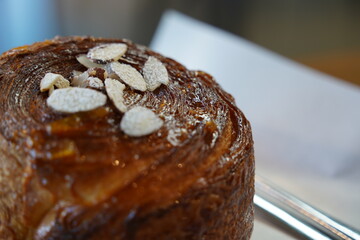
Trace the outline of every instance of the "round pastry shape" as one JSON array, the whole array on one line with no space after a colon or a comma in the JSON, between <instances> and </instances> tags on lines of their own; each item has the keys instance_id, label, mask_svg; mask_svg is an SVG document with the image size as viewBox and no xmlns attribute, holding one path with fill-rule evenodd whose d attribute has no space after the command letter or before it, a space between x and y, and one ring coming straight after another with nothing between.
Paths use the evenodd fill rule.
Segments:
<instances>
[{"instance_id":1,"label":"round pastry shape","mask_svg":"<svg viewBox=\"0 0 360 240\"><path fill-rule=\"evenodd\" d=\"M38 240L55 239L109 239L118 240L157 239L201 239L205 240L234 239L250 239L253 224L254 166L253 144L250 124L235 104L234 99L219 86L211 76L201 71L191 71L175 61L127 40L106 39L87 37L58 37L54 39L10 50L0 55L0 239ZM86 88L90 103L96 101L91 97L95 90L103 102L93 108L77 108L71 112L63 111L52 107L49 95L53 98L62 97L62 101L74 101L83 94L82 86ZM43 81L44 91L40 91L40 84L46 73L51 73L66 84L50 80ZM113 60L106 55L113 47L126 52L114 54ZM57 89L70 84L77 91ZM88 53L92 48L97 59L90 59ZM124 115L129 115L127 122L122 124ZM96 83L97 88L92 88L90 81ZM74 92L69 99L65 92ZM97 49L106 49L98 54Z\"/></svg>"}]
</instances>

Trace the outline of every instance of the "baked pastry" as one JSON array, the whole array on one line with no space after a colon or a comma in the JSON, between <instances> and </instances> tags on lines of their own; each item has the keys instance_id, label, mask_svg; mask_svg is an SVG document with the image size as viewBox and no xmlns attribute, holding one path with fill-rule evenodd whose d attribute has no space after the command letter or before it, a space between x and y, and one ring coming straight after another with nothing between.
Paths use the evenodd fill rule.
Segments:
<instances>
[{"instance_id":1,"label":"baked pastry","mask_svg":"<svg viewBox=\"0 0 360 240\"><path fill-rule=\"evenodd\" d=\"M250 239L253 223L254 165L253 145L250 124L240 110L235 106L234 99L219 86L210 75L200 71L190 71L175 61L129 41L86 37L58 37L54 39L10 50L0 56L0 239L78 239L117 239L121 240L140 239Z\"/></svg>"}]
</instances>

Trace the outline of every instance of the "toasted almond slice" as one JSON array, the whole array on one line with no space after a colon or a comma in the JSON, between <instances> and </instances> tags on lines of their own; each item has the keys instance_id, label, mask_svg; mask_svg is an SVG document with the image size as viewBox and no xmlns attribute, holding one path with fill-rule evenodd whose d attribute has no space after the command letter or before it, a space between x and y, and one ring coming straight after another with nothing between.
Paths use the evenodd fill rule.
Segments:
<instances>
[{"instance_id":1,"label":"toasted almond slice","mask_svg":"<svg viewBox=\"0 0 360 240\"><path fill-rule=\"evenodd\" d=\"M111 63L107 63L109 64L106 64L105 69L108 75L107 78L118 79L116 80L121 80L119 76L113 71L111 67Z\"/></svg>"},{"instance_id":2,"label":"toasted almond slice","mask_svg":"<svg viewBox=\"0 0 360 240\"><path fill-rule=\"evenodd\" d=\"M120 62L126 62L128 64L138 65L140 63L129 59L127 59L122 57L118 60L120 60Z\"/></svg>"},{"instance_id":3,"label":"toasted almond slice","mask_svg":"<svg viewBox=\"0 0 360 240\"><path fill-rule=\"evenodd\" d=\"M84 66L88 68L104 68L104 65L95 63L93 62L89 59L87 57L85 54L81 54L83 55L78 55L76 58L78 62L82 64Z\"/></svg>"},{"instance_id":4,"label":"toasted almond slice","mask_svg":"<svg viewBox=\"0 0 360 240\"><path fill-rule=\"evenodd\" d=\"M125 113L121 121L120 126L123 132L128 135L134 137L139 137L147 135L152 133L161 128L163 124L163 122L155 113L148 109L140 106L136 106Z\"/></svg>"},{"instance_id":5,"label":"toasted almond slice","mask_svg":"<svg viewBox=\"0 0 360 240\"><path fill-rule=\"evenodd\" d=\"M60 75L62 77L59 77L57 81L56 81L54 85L56 86L54 87L61 88L66 88L70 87L70 83L69 80L66 79Z\"/></svg>"},{"instance_id":6,"label":"toasted almond slice","mask_svg":"<svg viewBox=\"0 0 360 240\"><path fill-rule=\"evenodd\" d=\"M121 83L117 80L109 78L105 79L105 88L108 96L112 101L117 109L122 112L126 112L127 110L127 108L125 104L124 105L123 90L125 89L125 85Z\"/></svg>"},{"instance_id":7,"label":"toasted almond slice","mask_svg":"<svg viewBox=\"0 0 360 240\"><path fill-rule=\"evenodd\" d=\"M70 82L61 75L60 74L48 73L42 78L40 85L40 91L42 92L49 91L54 85L59 88L66 88L70 86Z\"/></svg>"},{"instance_id":8,"label":"toasted almond slice","mask_svg":"<svg viewBox=\"0 0 360 240\"><path fill-rule=\"evenodd\" d=\"M71 83L72 86L75 87L87 88L87 87L96 89L101 90L104 88L104 84L102 80L99 78L90 76L89 70L84 72L79 75L73 77ZM91 71L93 71L92 69Z\"/></svg>"},{"instance_id":9,"label":"toasted almond slice","mask_svg":"<svg viewBox=\"0 0 360 240\"><path fill-rule=\"evenodd\" d=\"M89 77L87 80L88 84L87 88L88 87L96 89L101 90L104 88L104 84L102 80L96 77Z\"/></svg>"},{"instance_id":10,"label":"toasted almond slice","mask_svg":"<svg viewBox=\"0 0 360 240\"><path fill-rule=\"evenodd\" d=\"M98 61L105 62L116 61L118 60L126 53L127 49L127 45L122 43L113 43L109 44L103 44L93 48L88 51L87 57L93 61Z\"/></svg>"},{"instance_id":11,"label":"toasted almond slice","mask_svg":"<svg viewBox=\"0 0 360 240\"><path fill-rule=\"evenodd\" d=\"M83 73L81 71L73 70L72 73L72 77L78 76Z\"/></svg>"},{"instance_id":12,"label":"toasted almond slice","mask_svg":"<svg viewBox=\"0 0 360 240\"><path fill-rule=\"evenodd\" d=\"M55 89L53 85L52 87L50 87L48 94L49 92L49 96L52 94Z\"/></svg>"},{"instance_id":13,"label":"toasted almond slice","mask_svg":"<svg viewBox=\"0 0 360 240\"><path fill-rule=\"evenodd\" d=\"M85 82L86 82L86 81L89 77L89 75L87 71L84 72L78 75L73 77L71 83L72 86L75 87L85 87L87 86Z\"/></svg>"},{"instance_id":14,"label":"toasted almond slice","mask_svg":"<svg viewBox=\"0 0 360 240\"><path fill-rule=\"evenodd\" d=\"M155 90L158 87L162 84L168 85L169 81L168 73L166 68L161 61L154 57L150 56L146 62L143 69L144 78L147 84L147 89L151 91Z\"/></svg>"},{"instance_id":15,"label":"toasted almond slice","mask_svg":"<svg viewBox=\"0 0 360 240\"><path fill-rule=\"evenodd\" d=\"M68 88L58 89L54 90L47 100L48 106L52 108L56 111L64 113L73 113L85 111L89 111L97 108L103 106L106 102L107 97L102 93L95 90L84 88L78 88L74 87L72 88Z\"/></svg>"},{"instance_id":16,"label":"toasted almond slice","mask_svg":"<svg viewBox=\"0 0 360 240\"><path fill-rule=\"evenodd\" d=\"M134 68L131 66L126 64L122 64L118 62L112 62L110 65L111 70L124 82L132 88L138 90L142 91L146 91L147 87L146 88L146 83L144 79L140 73Z\"/></svg>"}]
</instances>

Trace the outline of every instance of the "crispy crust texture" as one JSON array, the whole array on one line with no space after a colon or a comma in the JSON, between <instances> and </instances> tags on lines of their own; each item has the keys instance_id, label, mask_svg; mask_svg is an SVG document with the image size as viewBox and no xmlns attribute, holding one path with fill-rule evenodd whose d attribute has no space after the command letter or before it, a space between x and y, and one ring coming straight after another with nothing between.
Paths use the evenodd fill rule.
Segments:
<instances>
[{"instance_id":1,"label":"crispy crust texture","mask_svg":"<svg viewBox=\"0 0 360 240\"><path fill-rule=\"evenodd\" d=\"M50 40L11 50L0 55L0 190L0 239L28 240L79 239L149 240L192 239L212 240L225 239L249 239L253 228L254 165L253 143L250 124L235 104L234 99L219 86L211 76L201 71L191 71L175 61L127 40L106 39L87 37L58 37ZM126 43L129 49L119 62L131 65L141 73L148 56L157 57L167 68L170 82L167 86L163 85L153 91L140 92L127 87L124 91L125 103L129 109L134 106L141 106L151 109L164 121L164 125L156 132L143 137L129 137L121 131L119 124L123 115L108 100L105 106L92 111L72 114L57 113L46 105L47 93L41 93L39 88L41 79L47 72L58 73L69 79L73 70L82 71L87 69L75 60L79 54L86 54L88 50L103 43Z\"/></svg>"}]
</instances>

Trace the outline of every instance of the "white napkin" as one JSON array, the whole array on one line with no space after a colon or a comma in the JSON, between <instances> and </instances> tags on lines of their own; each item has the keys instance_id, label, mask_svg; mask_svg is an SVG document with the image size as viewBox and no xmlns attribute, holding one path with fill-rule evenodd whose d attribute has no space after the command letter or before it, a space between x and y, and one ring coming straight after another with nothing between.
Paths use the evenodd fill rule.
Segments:
<instances>
[{"instance_id":1,"label":"white napkin","mask_svg":"<svg viewBox=\"0 0 360 240\"><path fill-rule=\"evenodd\" d=\"M327 213L355 227L360 221L360 89L330 76L315 71L289 60L238 37L173 11L169 11L164 14L153 40L151 48L178 61L191 69L200 69L212 74L224 89L234 96L238 106L245 114L252 124L255 147L257 174L264 176L283 188ZM270 224L256 220L253 239L269 239L269 235L276 239L289 239L291 236L276 231Z\"/></svg>"}]
</instances>

